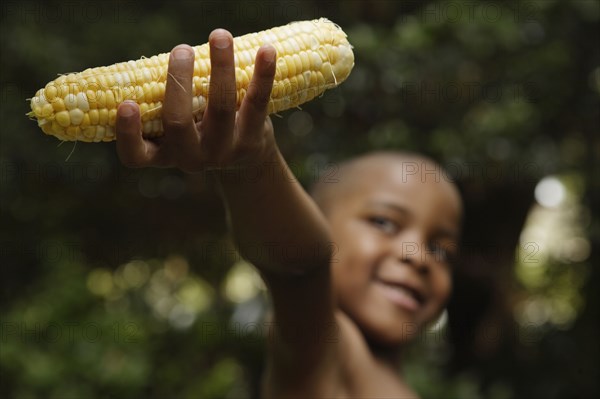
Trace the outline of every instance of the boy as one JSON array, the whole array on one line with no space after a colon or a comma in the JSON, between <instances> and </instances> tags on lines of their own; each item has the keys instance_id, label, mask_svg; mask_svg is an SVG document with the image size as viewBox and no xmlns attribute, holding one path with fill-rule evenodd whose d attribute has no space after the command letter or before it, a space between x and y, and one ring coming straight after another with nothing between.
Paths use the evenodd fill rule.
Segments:
<instances>
[{"instance_id":1,"label":"boy","mask_svg":"<svg viewBox=\"0 0 600 399\"><path fill-rule=\"evenodd\" d=\"M189 172L212 170L220 183L240 252L258 268L269 289L273 302L274 328L269 338L268 367L264 381L264 398L407 398L416 396L397 373L400 348L441 312L450 293L451 283L448 257L455 251L461 215L460 199L455 187L433 172L434 163L422 157L387 153L366 156L342 165L335 183L320 182L314 189L315 201L304 191L287 166L277 147L271 122L267 115L267 105L275 71L275 49L267 44L258 51L252 81L238 113L236 107L232 35L221 29L212 32L209 38L211 57L210 101L200 123L193 120L191 94L183 88L191 87L194 54L188 45L174 47L169 62L169 75L162 112L165 135L151 142L142 138L139 109L135 103L125 102L119 108L117 122L117 149L123 164L134 167L152 166L176 167ZM235 179L228 169L251 168L256 179ZM408 164L424 167L429 173L405 173Z\"/></svg>"}]
</instances>

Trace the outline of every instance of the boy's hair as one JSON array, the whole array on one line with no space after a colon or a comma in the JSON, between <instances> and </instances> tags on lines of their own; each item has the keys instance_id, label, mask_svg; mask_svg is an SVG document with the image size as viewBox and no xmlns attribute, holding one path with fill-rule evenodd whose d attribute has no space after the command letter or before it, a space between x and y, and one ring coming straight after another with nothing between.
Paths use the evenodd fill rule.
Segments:
<instances>
[{"instance_id":1,"label":"boy's hair","mask_svg":"<svg viewBox=\"0 0 600 399\"><path fill-rule=\"evenodd\" d=\"M344 161L329 168L322 173L315 183L310 187L309 192L313 199L326 216L329 212L332 205L337 200L351 188L352 184L352 177L357 175L368 165L376 161L393 163L401 163L408 179L408 176L419 175L424 182L427 179L445 179L454 186L454 182L448 179L448 175L439 164L429 157L417 153L398 151L378 151L369 153Z\"/></svg>"}]
</instances>

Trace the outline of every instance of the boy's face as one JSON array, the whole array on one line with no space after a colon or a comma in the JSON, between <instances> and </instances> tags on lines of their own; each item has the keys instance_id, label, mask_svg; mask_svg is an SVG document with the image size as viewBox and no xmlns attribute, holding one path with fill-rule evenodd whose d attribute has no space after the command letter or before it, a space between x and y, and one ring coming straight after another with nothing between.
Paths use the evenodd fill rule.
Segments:
<instances>
[{"instance_id":1,"label":"boy's face","mask_svg":"<svg viewBox=\"0 0 600 399\"><path fill-rule=\"evenodd\" d=\"M451 278L450 259L456 253L462 208L459 195L454 186L445 180L442 172L432 173L432 165L423 160L387 160L373 159L354 171L331 206L328 216L338 251L334 253L332 266L334 283L340 308L351 317L369 340L384 346L396 346L412 338L428 323L434 320L443 309L451 291Z\"/></svg>"}]
</instances>

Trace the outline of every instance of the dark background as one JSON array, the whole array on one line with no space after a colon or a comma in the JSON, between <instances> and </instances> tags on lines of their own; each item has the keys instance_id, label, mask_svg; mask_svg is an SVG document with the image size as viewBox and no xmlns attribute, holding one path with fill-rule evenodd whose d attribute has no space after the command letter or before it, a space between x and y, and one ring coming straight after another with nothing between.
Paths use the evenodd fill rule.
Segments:
<instances>
[{"instance_id":1,"label":"dark background","mask_svg":"<svg viewBox=\"0 0 600 399\"><path fill-rule=\"evenodd\" d=\"M411 346L403 372L424 398L587 398L599 395L598 311L599 185L600 2L594 0L492 1L181 1L60 2L7 0L1 7L0 128L1 257L0 396L8 398L254 398L263 360L259 318L265 306L265 294L252 269L234 252L227 234L222 206L210 181L199 175L185 175L173 170L129 170L119 164L114 143L92 144L61 142L44 134L26 115L29 97L59 74L165 52L178 43L203 44L213 28L224 27L237 36L303 19L327 17L345 29L356 55L356 66L345 84L308 104L272 117L282 152L303 184L308 187L325 168L348 157L377 149L415 150L436 158L461 187L467 210L464 237L447 321Z\"/></svg>"}]
</instances>

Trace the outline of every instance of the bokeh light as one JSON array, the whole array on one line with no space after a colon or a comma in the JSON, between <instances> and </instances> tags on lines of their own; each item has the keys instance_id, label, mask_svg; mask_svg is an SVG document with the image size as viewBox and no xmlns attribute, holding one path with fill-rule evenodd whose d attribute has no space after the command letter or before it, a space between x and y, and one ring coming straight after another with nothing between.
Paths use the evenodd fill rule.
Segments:
<instances>
[{"instance_id":1,"label":"bokeh light","mask_svg":"<svg viewBox=\"0 0 600 399\"><path fill-rule=\"evenodd\" d=\"M255 296L261 291L265 289L264 284L260 276L254 267L246 262L242 261L239 261L232 267L227 276L224 283L224 294L226 298L235 303L241 303L249 300Z\"/></svg>"},{"instance_id":2,"label":"bokeh light","mask_svg":"<svg viewBox=\"0 0 600 399\"><path fill-rule=\"evenodd\" d=\"M564 185L560 181L560 180L554 177L546 177L540 181L537 185L535 189L535 197L538 202L543 206L552 208L557 206L561 204L564 199L566 194Z\"/></svg>"}]
</instances>

